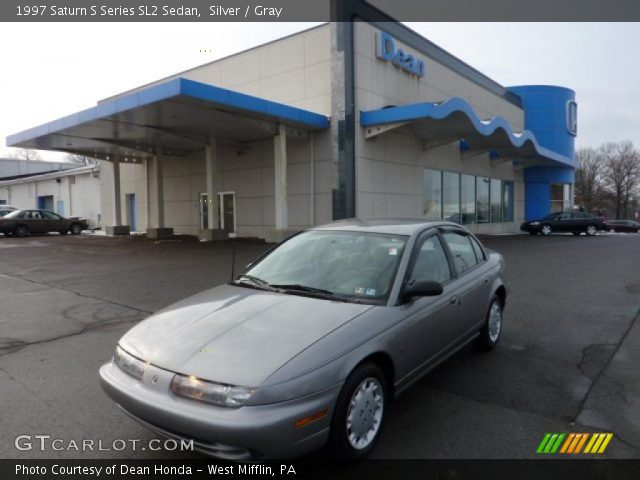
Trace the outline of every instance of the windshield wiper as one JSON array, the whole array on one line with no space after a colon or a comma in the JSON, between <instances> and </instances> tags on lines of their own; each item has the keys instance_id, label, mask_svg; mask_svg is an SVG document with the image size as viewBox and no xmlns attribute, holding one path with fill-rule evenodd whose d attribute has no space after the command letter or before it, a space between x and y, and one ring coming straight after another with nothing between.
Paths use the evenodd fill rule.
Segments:
<instances>
[{"instance_id":1,"label":"windshield wiper","mask_svg":"<svg viewBox=\"0 0 640 480\"><path fill-rule=\"evenodd\" d=\"M238 280L242 279L246 279L250 281L254 285L259 287L265 290L272 291L277 291L277 289L266 281L260 278L256 277L252 275L245 274L241 274L238 276ZM235 281L231 283L237 284L242 282Z\"/></svg>"},{"instance_id":2,"label":"windshield wiper","mask_svg":"<svg viewBox=\"0 0 640 480\"><path fill-rule=\"evenodd\" d=\"M346 298L338 295L328 290L307 286L299 284L275 284L270 286L280 290L298 292L311 295L315 297L338 301L344 302L348 302L350 301Z\"/></svg>"}]
</instances>

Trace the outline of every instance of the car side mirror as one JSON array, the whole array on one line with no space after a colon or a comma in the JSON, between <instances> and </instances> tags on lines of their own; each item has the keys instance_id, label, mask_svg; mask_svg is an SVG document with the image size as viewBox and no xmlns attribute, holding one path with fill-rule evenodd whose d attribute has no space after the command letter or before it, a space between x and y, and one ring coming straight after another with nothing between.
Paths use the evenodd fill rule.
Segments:
<instances>
[{"instance_id":1,"label":"car side mirror","mask_svg":"<svg viewBox=\"0 0 640 480\"><path fill-rule=\"evenodd\" d=\"M403 299L406 301L414 297L437 296L443 293L443 286L438 282L427 280L415 280L406 285L403 292Z\"/></svg>"}]
</instances>

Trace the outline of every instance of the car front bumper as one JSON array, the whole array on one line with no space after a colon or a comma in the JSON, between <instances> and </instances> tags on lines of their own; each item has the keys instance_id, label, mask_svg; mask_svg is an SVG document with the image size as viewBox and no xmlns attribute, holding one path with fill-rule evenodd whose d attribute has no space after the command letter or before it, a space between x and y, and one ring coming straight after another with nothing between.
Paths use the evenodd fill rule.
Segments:
<instances>
[{"instance_id":1,"label":"car front bumper","mask_svg":"<svg viewBox=\"0 0 640 480\"><path fill-rule=\"evenodd\" d=\"M143 425L161 435L176 439L193 440L194 449L218 458L239 461L295 457L314 450L324 445L328 439L330 423L335 403L341 388L339 384L305 397L275 404L234 408L220 407L176 396L170 387L174 374L149 364L142 380L138 380L123 371L111 361L100 368L100 384L110 398L127 413ZM296 421L325 409L329 409L326 416L301 428L294 427Z\"/></svg>"}]
</instances>

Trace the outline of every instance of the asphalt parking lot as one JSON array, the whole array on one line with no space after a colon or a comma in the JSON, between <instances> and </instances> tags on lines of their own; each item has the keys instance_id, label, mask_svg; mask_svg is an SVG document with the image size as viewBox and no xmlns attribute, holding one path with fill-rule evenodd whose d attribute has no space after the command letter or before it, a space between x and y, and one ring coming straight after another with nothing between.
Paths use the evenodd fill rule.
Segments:
<instances>
[{"instance_id":1,"label":"asphalt parking lot","mask_svg":"<svg viewBox=\"0 0 640 480\"><path fill-rule=\"evenodd\" d=\"M537 446L546 432L614 432L614 439L604 455L610 458L640 458L640 323L637 319L640 297L640 235L554 236L547 238L520 235L484 237L482 242L505 255L510 292L502 341L495 351L484 354L469 346L394 402L374 458L534 458ZM21 239L0 237L0 458L82 457L132 458L191 457L198 454L146 451L63 451L17 450L14 445L15 436L44 434L67 440L94 439L110 446L115 438L150 440L155 436L124 415L100 390L97 374L99 366L110 359L118 339L135 322L182 297L230 280L233 243L200 243L190 237L157 243L141 238L112 238L84 235L78 237L51 235ZM236 247L236 272L268 247L262 242L240 241Z\"/></svg>"}]
</instances>

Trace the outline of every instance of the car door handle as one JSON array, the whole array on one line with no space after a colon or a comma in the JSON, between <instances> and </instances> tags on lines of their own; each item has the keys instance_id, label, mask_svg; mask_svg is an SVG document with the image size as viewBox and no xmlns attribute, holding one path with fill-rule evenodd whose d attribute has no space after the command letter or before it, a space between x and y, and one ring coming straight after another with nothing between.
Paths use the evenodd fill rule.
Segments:
<instances>
[{"instance_id":1,"label":"car door handle","mask_svg":"<svg viewBox=\"0 0 640 480\"><path fill-rule=\"evenodd\" d=\"M450 304L453 305L459 305L461 304L461 300L459 296L455 295L454 295L450 297Z\"/></svg>"}]
</instances>

